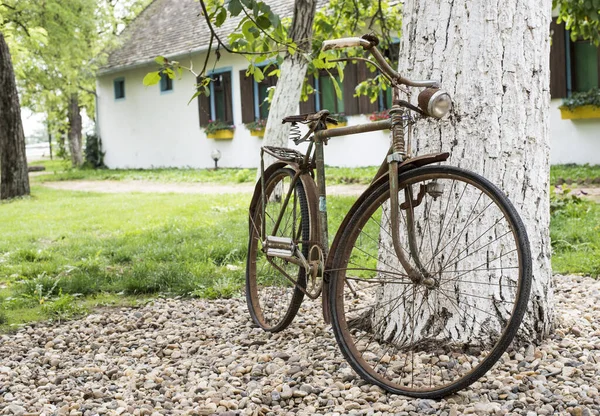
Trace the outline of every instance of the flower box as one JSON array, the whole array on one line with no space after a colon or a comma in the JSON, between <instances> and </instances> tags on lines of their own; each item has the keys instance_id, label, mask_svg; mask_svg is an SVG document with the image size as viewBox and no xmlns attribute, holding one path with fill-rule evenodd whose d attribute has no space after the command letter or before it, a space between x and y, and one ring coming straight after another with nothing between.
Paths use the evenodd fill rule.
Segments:
<instances>
[{"instance_id":1,"label":"flower box","mask_svg":"<svg viewBox=\"0 0 600 416\"><path fill-rule=\"evenodd\" d=\"M207 138L211 139L220 140L228 140L233 139L234 135L234 131L233 130L225 129L221 129L223 130L218 130L211 133L207 133Z\"/></svg>"},{"instance_id":2,"label":"flower box","mask_svg":"<svg viewBox=\"0 0 600 416\"><path fill-rule=\"evenodd\" d=\"M266 129L263 129L259 130L250 130L251 136L260 137L262 138L264 136L265 130Z\"/></svg>"},{"instance_id":3,"label":"flower box","mask_svg":"<svg viewBox=\"0 0 600 416\"><path fill-rule=\"evenodd\" d=\"M600 118L600 107L595 106L591 105L585 105L583 106L576 107L571 110L565 107L560 109L562 119L581 119Z\"/></svg>"}]
</instances>

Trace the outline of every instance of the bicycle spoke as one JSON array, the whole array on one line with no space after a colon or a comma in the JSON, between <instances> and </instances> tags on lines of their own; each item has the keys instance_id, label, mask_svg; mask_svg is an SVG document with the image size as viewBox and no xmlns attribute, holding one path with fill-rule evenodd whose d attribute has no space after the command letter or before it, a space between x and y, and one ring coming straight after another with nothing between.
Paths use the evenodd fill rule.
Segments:
<instances>
[{"instance_id":1,"label":"bicycle spoke","mask_svg":"<svg viewBox=\"0 0 600 416\"><path fill-rule=\"evenodd\" d=\"M350 363L361 376L368 373L377 378L391 393L411 395L415 392L453 391L454 386L465 386L473 380L468 374L482 375L492 364L487 358L503 337L507 337L506 326L514 324L511 317L518 299L524 298L520 288L521 264L519 260L518 232L506 216L507 209L498 208L504 197L495 193L493 199L485 185L480 186L476 179L463 180L460 170L432 167L415 170L414 179L399 184L401 190L410 186L420 192L398 197L412 212L399 209L397 223L391 223L389 192L370 199L358 207L350 229L342 237L348 248L343 250L345 261L334 260L329 273L338 277L334 307L346 326L333 328L346 355L362 357ZM416 276L409 276L401 265L391 238L391 226L398 229L400 250L415 268ZM449 176L421 173L440 172L453 171ZM352 285L352 292L347 284L339 281L341 275ZM434 181L440 188L423 188Z\"/></svg>"}]
</instances>

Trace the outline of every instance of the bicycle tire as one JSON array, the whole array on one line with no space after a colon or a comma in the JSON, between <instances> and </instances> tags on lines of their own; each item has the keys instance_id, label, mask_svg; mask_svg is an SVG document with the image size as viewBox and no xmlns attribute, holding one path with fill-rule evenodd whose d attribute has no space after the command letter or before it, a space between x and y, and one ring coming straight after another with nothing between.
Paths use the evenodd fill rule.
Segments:
<instances>
[{"instance_id":1,"label":"bicycle tire","mask_svg":"<svg viewBox=\"0 0 600 416\"><path fill-rule=\"evenodd\" d=\"M250 213L250 230L246 274L246 298L249 311L253 321L265 331L278 332L286 328L293 320L301 305L304 295L301 289L291 283L274 265L281 267L292 277L297 278L297 284L304 288L306 287L306 274L304 268L279 258L270 257L271 263L261 248L262 217L267 218L266 231L269 236L276 221L274 214L280 211L295 172L289 168L280 168L265 179L265 187L267 196L265 209L266 215L262 215L262 203L258 203L253 212ZM306 193L301 180L297 180L293 194L280 223L285 226L277 231L277 237L291 237L304 256L308 257L310 234L310 217ZM258 201L262 201L262 190L259 186L258 193ZM300 242L296 236L301 236ZM293 229L294 233L289 233Z\"/></svg>"},{"instance_id":2,"label":"bicycle tire","mask_svg":"<svg viewBox=\"0 0 600 416\"><path fill-rule=\"evenodd\" d=\"M374 189L354 212L340 238L346 243L334 254L330 275L330 303L333 329L339 346L347 361L362 378L392 393L421 398L438 399L467 387L486 373L501 356L515 336L526 309L531 285L531 257L526 230L514 207L503 193L485 178L463 169L447 166L426 166L399 174L399 205L405 196L404 189L417 185L426 191L421 202L414 200L416 238L421 237L417 256L409 256L412 265L416 265L414 257L421 258L421 263L436 281L437 286L429 287L414 282L403 272L391 243L380 242L378 238L388 232L389 219L385 211L390 196L389 181ZM450 240L451 252L439 243L450 231L459 230L460 225L465 225L454 241ZM436 186L426 187L431 182L450 186L434 199L429 190L435 191ZM483 231L479 235L462 233L474 222ZM476 213L473 219L464 219L468 210L463 207L478 195L469 217ZM406 214L401 212L397 225L403 233L402 221L406 222ZM483 258L485 263L470 270L462 269L467 265L475 265ZM440 235L434 248L435 235L430 232L435 226ZM409 246L405 233L401 243L403 249ZM375 244L367 238L368 232L375 233ZM425 250L432 256L427 262L423 262ZM463 242L467 246L456 252L456 245ZM422 250L428 235L430 248ZM365 267L355 267L361 260ZM445 212L443 197L447 197Z\"/></svg>"}]
</instances>

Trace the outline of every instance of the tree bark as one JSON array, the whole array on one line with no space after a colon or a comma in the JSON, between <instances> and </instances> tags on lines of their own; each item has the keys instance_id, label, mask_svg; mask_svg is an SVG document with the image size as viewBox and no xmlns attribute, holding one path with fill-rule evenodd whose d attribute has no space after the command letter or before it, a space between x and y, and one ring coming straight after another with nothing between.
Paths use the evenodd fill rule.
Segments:
<instances>
[{"instance_id":1,"label":"tree bark","mask_svg":"<svg viewBox=\"0 0 600 416\"><path fill-rule=\"evenodd\" d=\"M426 121L416 124L414 144L417 154L451 151L449 164L467 169L483 175L507 194L525 223L530 241L533 265L533 281L530 302L517 338L525 342L540 341L550 333L553 318L549 226L549 142L547 126L549 110L549 31L551 15L549 5L542 0L508 0L502 3L490 0L475 2L464 0L406 0L403 7L403 37L401 43L399 71L409 79L438 79L454 99L453 115L445 121Z\"/></svg>"},{"instance_id":2,"label":"tree bark","mask_svg":"<svg viewBox=\"0 0 600 416\"><path fill-rule=\"evenodd\" d=\"M290 124L282 124L282 118L296 113L301 95L302 87L308 66L308 62L299 52L294 55L286 54L280 69L280 74L269 112L264 138L264 145L282 147L287 147L290 128ZM295 0L293 20L290 36L294 40L301 50L310 50L313 30L313 23L316 6L316 0ZM273 158L265 154L265 167L273 162Z\"/></svg>"},{"instance_id":3,"label":"tree bark","mask_svg":"<svg viewBox=\"0 0 600 416\"><path fill-rule=\"evenodd\" d=\"M9 199L30 194L24 134L20 112L20 105L12 63L9 49L2 33L0 31L0 199Z\"/></svg>"},{"instance_id":4,"label":"tree bark","mask_svg":"<svg viewBox=\"0 0 600 416\"><path fill-rule=\"evenodd\" d=\"M77 93L73 93L70 97L68 111L68 115L69 129L68 133L70 154L73 167L80 167L83 163L82 140L82 120Z\"/></svg>"}]
</instances>

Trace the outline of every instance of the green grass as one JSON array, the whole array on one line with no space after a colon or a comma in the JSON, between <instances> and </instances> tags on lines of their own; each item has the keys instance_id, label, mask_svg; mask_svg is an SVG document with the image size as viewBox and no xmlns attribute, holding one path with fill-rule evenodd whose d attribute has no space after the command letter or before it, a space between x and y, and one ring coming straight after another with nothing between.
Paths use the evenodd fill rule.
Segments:
<instances>
[{"instance_id":1,"label":"green grass","mask_svg":"<svg viewBox=\"0 0 600 416\"><path fill-rule=\"evenodd\" d=\"M85 303L99 296L154 296L158 294L193 296L209 298L230 297L238 294L244 283L247 242L247 212L250 195L224 195L220 196L167 194L101 194L61 191L33 186L32 197L0 203L0 221L3 233L0 243L0 326L57 317L76 316L86 309ZM332 224L339 224L354 198L330 198Z\"/></svg>"},{"instance_id":2,"label":"green grass","mask_svg":"<svg viewBox=\"0 0 600 416\"><path fill-rule=\"evenodd\" d=\"M566 164L564 165L552 165L550 172L550 180L551 184L556 184L558 179L571 180L575 182L584 181L588 179L593 180L600 177L600 165L591 165L587 164L583 165Z\"/></svg>"},{"instance_id":3,"label":"green grass","mask_svg":"<svg viewBox=\"0 0 600 416\"><path fill-rule=\"evenodd\" d=\"M553 272L562 274L571 273L589 275L595 277L600 276L600 204L585 200L568 193L564 195L553 196L551 200L551 223L550 232L553 251L552 262Z\"/></svg>"},{"instance_id":4,"label":"green grass","mask_svg":"<svg viewBox=\"0 0 600 416\"><path fill-rule=\"evenodd\" d=\"M48 173L32 177L32 183L42 183L52 181L87 180L99 181L104 180L140 180L170 183L199 183L197 182L226 184L233 183L253 183L256 179L256 169L230 169L226 168L217 170L209 169L180 169L170 168L141 170L143 169L72 169L69 162L61 160L33 162L34 165L45 166ZM327 167L326 172L328 184L351 184L355 183L368 184L376 173L378 167L348 168Z\"/></svg>"},{"instance_id":5,"label":"green grass","mask_svg":"<svg viewBox=\"0 0 600 416\"><path fill-rule=\"evenodd\" d=\"M51 190L34 184L31 197L0 203L0 222L2 226L2 238L0 242L0 328L10 328L17 324L44 319L64 319L78 315L102 304L131 304L141 297L145 299L162 294L212 298L236 296L243 286L247 245L247 211L250 195L136 194L100 194ZM551 231L554 271L560 273L579 273L594 276L600 276L600 205L568 196L553 198ZM101 180L103 174L113 174L122 179L137 177L166 182L182 180L190 175L199 181L212 174L215 181L231 182L247 174L232 170L211 171L166 169L149 171L63 171L60 175L80 174ZM348 169L328 167L329 183L367 183L377 168ZM355 198L349 197L329 197L328 202L331 238ZM43 162L59 171L62 162Z\"/></svg>"}]
</instances>

